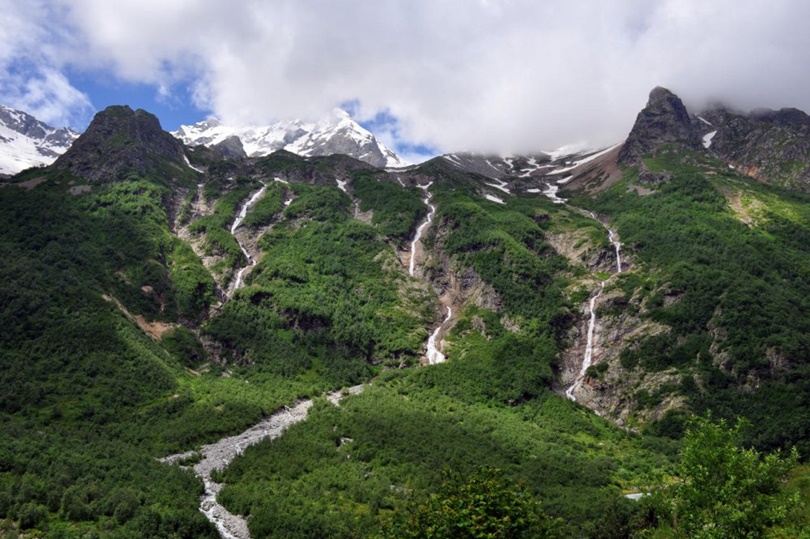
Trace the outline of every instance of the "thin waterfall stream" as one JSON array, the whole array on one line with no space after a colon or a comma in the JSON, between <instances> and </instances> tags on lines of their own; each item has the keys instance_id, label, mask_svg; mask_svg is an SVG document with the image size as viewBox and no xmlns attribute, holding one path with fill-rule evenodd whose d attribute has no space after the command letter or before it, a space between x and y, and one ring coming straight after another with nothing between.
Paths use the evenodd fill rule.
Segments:
<instances>
[{"instance_id":1,"label":"thin waterfall stream","mask_svg":"<svg viewBox=\"0 0 810 539\"><path fill-rule=\"evenodd\" d=\"M429 338L427 344L427 356L429 365L433 365L444 362L446 358L444 354L436 347L436 340L442 328L450 321L452 314L452 310L448 305L447 310L447 314L443 323L436 328Z\"/></svg>"},{"instance_id":2,"label":"thin waterfall stream","mask_svg":"<svg viewBox=\"0 0 810 539\"><path fill-rule=\"evenodd\" d=\"M266 186L262 186L260 190L253 194L249 200L241 207L240 211L232 225L230 231L248 261L247 265L239 270L231 290L231 295L243 285L243 276L245 271L255 266L257 262L251 255L236 235L236 231L245 218L250 208L259 200L266 190Z\"/></svg>"},{"instance_id":3,"label":"thin waterfall stream","mask_svg":"<svg viewBox=\"0 0 810 539\"><path fill-rule=\"evenodd\" d=\"M428 190L432 184L431 182L423 186L417 186L424 190L426 195L423 201L428 207L429 210L424 222L418 226L411 244L411 248L409 264L409 274L415 277L416 263L416 256L417 248L425 230L429 227L432 222L435 215L436 209L435 205L431 204L432 193ZM442 323L433 331L428 340L426 346L426 355L429 365L433 365L444 362L447 359L440 349L440 342L437 346L437 340L442 330L449 322L452 316L452 307L446 306L447 312L446 316Z\"/></svg>"},{"instance_id":4,"label":"thin waterfall stream","mask_svg":"<svg viewBox=\"0 0 810 539\"><path fill-rule=\"evenodd\" d=\"M431 182L424 186L417 186L425 191L426 195L425 199L422 201L428 206L429 211L425 220L417 229L414 238L411 243L411 249L409 267L409 273L411 276L415 276L415 265L417 245L421 238L425 229L431 224L436 210L435 206L430 203L433 194L428 190L432 183Z\"/></svg>"},{"instance_id":5,"label":"thin waterfall stream","mask_svg":"<svg viewBox=\"0 0 810 539\"><path fill-rule=\"evenodd\" d=\"M590 298L589 305L589 322L588 326L585 353L580 371L571 386L566 389L565 394L571 400L576 401L576 397L574 393L582 384L586 376L586 372L592 363L593 357L595 328L597 319L596 314L596 303L598 299L602 294L605 286L612 277L612 274L609 278L600 282L598 291ZM608 239L615 249L616 257L616 274L622 273L621 249L621 245L614 230L613 230L597 218L593 212L588 212L589 216L600 223L608 231Z\"/></svg>"}]
</instances>

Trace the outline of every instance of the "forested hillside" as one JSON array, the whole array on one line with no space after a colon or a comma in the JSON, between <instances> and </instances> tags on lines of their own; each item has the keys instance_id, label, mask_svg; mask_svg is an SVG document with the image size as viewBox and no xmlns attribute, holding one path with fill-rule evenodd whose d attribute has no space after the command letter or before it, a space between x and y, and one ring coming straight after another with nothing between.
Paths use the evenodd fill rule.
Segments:
<instances>
[{"instance_id":1,"label":"forested hillside","mask_svg":"<svg viewBox=\"0 0 810 539\"><path fill-rule=\"evenodd\" d=\"M185 147L162 132L149 113L117 107L99 114L82 139L51 167L27 170L0 186L0 328L0 537L217 538L217 529L199 509L205 487L193 471L203 445L241 432L265 419L283 418L300 399L314 400L307 419L250 448L211 478L225 486L216 499L234 515L244 515L251 537L440 537L497 524L500 536L595 537L681 537L706 523L758 536L798 537L806 523L807 470L796 462L808 458L810 323L810 197L747 178L713 154L668 138L644 146L630 159L604 172L605 161L572 157L553 166L577 169L561 182L565 204L537 163L526 175L487 177L442 157L408 169L383 171L345 156L303 158L282 151L263 158L229 158L215 149ZM689 457L710 454L729 475L712 478L727 504L758 503L732 519L681 487L695 482ZM470 496L494 501L474 520L462 518ZM697 528L680 528L670 508L692 507ZM322 397L328 392L362 384L337 405ZM752 470L759 474L748 490L725 487ZM178 453L179 466L158 460Z\"/></svg>"}]
</instances>

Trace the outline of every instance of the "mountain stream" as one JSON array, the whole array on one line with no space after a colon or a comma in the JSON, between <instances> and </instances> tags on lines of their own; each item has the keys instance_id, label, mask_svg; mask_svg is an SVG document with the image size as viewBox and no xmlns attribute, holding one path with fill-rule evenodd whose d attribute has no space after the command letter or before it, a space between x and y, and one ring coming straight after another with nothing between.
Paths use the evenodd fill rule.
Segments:
<instances>
[{"instance_id":1,"label":"mountain stream","mask_svg":"<svg viewBox=\"0 0 810 539\"><path fill-rule=\"evenodd\" d=\"M419 245L424 232L431 224L435 215L436 209L435 205L431 204L432 193L428 190L432 184L431 182L423 186L417 186L424 190L426 195L423 202L428 206L429 210L424 222L419 225L411 243L411 249L409 265L409 274L415 277L417 245ZM426 347L426 355L429 365L433 365L444 362L446 358L440 349L440 342L437 346L437 340L442 330L450 321L452 314L452 308L446 305L447 314L444 320L433 332L428 339Z\"/></svg>"},{"instance_id":2,"label":"mountain stream","mask_svg":"<svg viewBox=\"0 0 810 539\"><path fill-rule=\"evenodd\" d=\"M411 248L409 268L409 273L411 276L415 276L415 264L417 247L425 229L431 224L436 210L435 206L429 202L431 201L432 195L428 189L433 184L431 182L424 186L417 186L425 191L426 195L425 199L422 201L428 206L429 211L425 220L417 229L414 238L411 243Z\"/></svg>"}]
</instances>

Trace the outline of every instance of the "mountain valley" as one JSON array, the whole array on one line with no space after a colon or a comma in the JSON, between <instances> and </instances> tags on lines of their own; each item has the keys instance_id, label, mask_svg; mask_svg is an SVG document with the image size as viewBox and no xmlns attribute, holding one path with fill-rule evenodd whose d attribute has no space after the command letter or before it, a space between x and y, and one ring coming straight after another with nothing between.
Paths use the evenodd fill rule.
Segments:
<instances>
[{"instance_id":1,"label":"mountain valley","mask_svg":"<svg viewBox=\"0 0 810 539\"><path fill-rule=\"evenodd\" d=\"M769 495L734 525L752 537L807 537L810 444L810 118L795 109L741 113L718 106L691 115L673 92L656 87L625 142L604 148L507 156L451 153L409 166L341 112L325 122L238 130L210 121L167 134L152 114L124 106L107 108L51 163L22 171L0 183L2 270L0 325L0 537L200 538L205 537L404 537L443 536L418 518L443 492L451 502L482 480L494 500L516 491L511 508L528 508L508 537L692 537L687 517L669 529L666 497L687 480L681 475L698 425L748 425L738 433L740 446L768 454L778 479L761 488ZM233 532L211 515L214 497L219 507L244 518ZM217 466L209 465L211 447L234 436L237 444ZM246 443L240 434L263 422L284 427ZM743 505L730 497L719 505Z\"/></svg>"}]
</instances>

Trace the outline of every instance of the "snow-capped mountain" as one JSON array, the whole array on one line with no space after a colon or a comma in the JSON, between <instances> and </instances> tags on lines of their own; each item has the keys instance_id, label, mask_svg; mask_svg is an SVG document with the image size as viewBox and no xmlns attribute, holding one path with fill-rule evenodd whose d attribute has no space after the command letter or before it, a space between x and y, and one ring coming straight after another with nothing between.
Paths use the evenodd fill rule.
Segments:
<instances>
[{"instance_id":1,"label":"snow-capped mountain","mask_svg":"<svg viewBox=\"0 0 810 539\"><path fill-rule=\"evenodd\" d=\"M0 174L7 174L12 175L30 167L50 164L60 155L64 153L78 137L79 133L65 127L57 129L44 123L27 113L0 105Z\"/></svg>"},{"instance_id":2,"label":"snow-capped mountain","mask_svg":"<svg viewBox=\"0 0 810 539\"><path fill-rule=\"evenodd\" d=\"M300 121L282 121L266 126L234 126L224 125L215 119L209 119L190 126L182 126L172 134L188 145L217 145L234 136L239 138L247 156L254 157L267 155L280 149L284 149L302 156L321 156L335 154L344 154L357 158L377 167L402 167L410 165L376 139L374 135L357 123L343 110L335 109L329 117L315 123L307 123Z\"/></svg>"}]
</instances>

